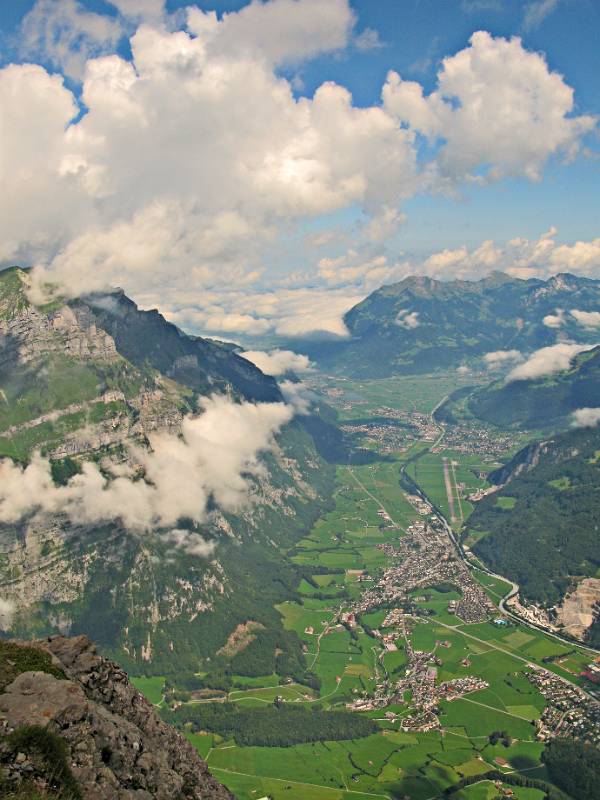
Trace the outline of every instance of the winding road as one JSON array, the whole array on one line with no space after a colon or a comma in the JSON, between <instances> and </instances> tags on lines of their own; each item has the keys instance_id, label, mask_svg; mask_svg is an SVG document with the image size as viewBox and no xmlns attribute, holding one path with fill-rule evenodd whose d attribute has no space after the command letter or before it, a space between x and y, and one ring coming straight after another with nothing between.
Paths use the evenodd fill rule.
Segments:
<instances>
[{"instance_id":1,"label":"winding road","mask_svg":"<svg viewBox=\"0 0 600 800\"><path fill-rule=\"evenodd\" d=\"M430 414L432 423L440 427L440 434L434 443L426 447L403 465L400 470L403 477L420 497L432 507L433 513L444 527L455 546L459 555L469 570L481 572L511 585L510 590L499 600L498 607L504 614L520 624L540 632L571 647L575 646L588 652L593 655L600 655L600 648L596 648L553 632L549 631L544 627L523 618L507 608L507 602L520 593L520 588L518 584L504 576L499 575L482 565L477 565L470 561L447 519L440 510L417 482L407 474L406 469L408 464L421 458L425 453L429 452L443 440L446 430L444 423L434 420L434 414L448 397L444 397L434 408Z\"/></svg>"}]
</instances>

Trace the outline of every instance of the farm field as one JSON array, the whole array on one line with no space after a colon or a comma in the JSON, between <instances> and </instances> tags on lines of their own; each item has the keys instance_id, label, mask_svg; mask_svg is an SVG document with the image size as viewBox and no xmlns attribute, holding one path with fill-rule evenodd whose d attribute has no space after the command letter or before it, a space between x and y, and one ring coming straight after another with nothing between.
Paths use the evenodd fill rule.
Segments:
<instances>
[{"instance_id":1,"label":"farm field","mask_svg":"<svg viewBox=\"0 0 600 800\"><path fill-rule=\"evenodd\" d=\"M410 593L419 615L407 618L406 636L413 650L436 653L436 683L473 676L489 684L460 698L439 701L439 729L420 732L402 731L402 722L413 710L410 693L381 709L365 712L380 725L380 733L356 740L315 742L284 747L243 747L215 736L189 736L216 776L242 800L270 797L276 800L338 800L409 797L413 800L432 800L463 779L495 770L543 779L547 776L541 758L545 746L536 740L536 723L545 705L544 697L526 677L535 663L575 682L590 655L512 621L465 624L447 605L462 596L457 588L433 585ZM293 562L316 571L298 586L300 598L277 605L286 629L296 631L304 646L307 666L322 682L319 693L296 684L277 686L277 676L248 679L245 685L230 692L228 700L244 706L261 707L280 701L339 711L366 693L371 695L387 674L395 681L405 674L408 662L407 650L399 640L397 649L387 653L370 631L390 632L384 625L389 609L378 609L359 615L356 627L340 624L339 618L373 583L389 560L378 546L397 542L420 516L400 486L400 471L407 454L369 464L337 467L335 505L288 554ZM449 513L443 470L443 457L454 460L453 484L463 484L464 495L486 484L479 474L487 469L482 457L442 450L436 454L426 453L408 466L414 477L445 515ZM372 382L386 387L361 384L353 388L369 398L369 405L360 407L361 416L383 403L403 408L408 401L398 393L420 379ZM452 384L450 379L422 383L413 404L430 411ZM474 569L472 573L496 605L509 591L512 584ZM497 796L496 787L484 780L454 794L455 800L480 800ZM518 800L543 800L543 790L511 786ZM470 505L463 500L463 516L470 514Z\"/></svg>"},{"instance_id":2,"label":"farm field","mask_svg":"<svg viewBox=\"0 0 600 800\"><path fill-rule=\"evenodd\" d=\"M144 677L138 677L130 676L130 681L135 687L141 693L154 705L159 705L163 699L163 690L165 679L163 676Z\"/></svg>"},{"instance_id":3,"label":"farm field","mask_svg":"<svg viewBox=\"0 0 600 800\"><path fill-rule=\"evenodd\" d=\"M429 414L442 398L465 385L472 385L476 382L472 375L467 378L452 372L418 376L396 376L379 380L356 380L339 378L334 381L335 388L342 391L352 403L352 410L341 409L340 415L342 419L370 415L379 407L386 406L395 409Z\"/></svg>"}]
</instances>

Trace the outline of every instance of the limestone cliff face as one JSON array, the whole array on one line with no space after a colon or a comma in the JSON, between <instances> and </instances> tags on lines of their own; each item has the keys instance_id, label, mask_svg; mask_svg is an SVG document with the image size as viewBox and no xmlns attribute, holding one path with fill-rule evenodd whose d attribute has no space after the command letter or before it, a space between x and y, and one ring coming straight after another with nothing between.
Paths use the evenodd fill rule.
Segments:
<instances>
[{"instance_id":1,"label":"limestone cliff face","mask_svg":"<svg viewBox=\"0 0 600 800\"><path fill-rule=\"evenodd\" d=\"M24 638L54 633L92 635L100 648L130 668L163 670L160 665L175 657L182 668L196 670L199 658L211 657L236 625L267 611L284 597L283 587L292 576L284 575L277 549L290 547L312 521L323 498L329 493L334 470L318 456L313 435L296 420L280 434L260 473L250 478L252 502L235 513L224 513L212 502L200 530L204 539L219 546L202 556L178 548L159 532L140 534L124 529L118 520L103 524L78 524L63 514L34 511L17 522L0 522L0 596L12 612L0 616L0 631ZM179 435L185 415L198 413L202 398L214 393L252 402L282 402L277 382L223 344L185 334L156 311L142 311L120 291L38 305L30 298L28 271L16 268L0 271L0 455L26 464L36 450L52 460L57 482L67 482L91 460L109 475L142 473L135 452L147 447L153 433ZM282 572L276 582L263 578Z\"/></svg>"},{"instance_id":2,"label":"limestone cliff face","mask_svg":"<svg viewBox=\"0 0 600 800\"><path fill-rule=\"evenodd\" d=\"M23 671L0 693L0 759L9 784L16 785L23 780L29 780L44 788L51 779L34 752L15 752L10 747L10 734L26 726L37 726L59 736L67 747L67 764L85 800L233 800L233 796L211 776L206 765L189 742L159 718L154 709L128 681L127 674L114 663L100 656L86 636L72 638L54 637L34 643L34 647L50 653L53 665L65 675L39 671Z\"/></svg>"}]
</instances>

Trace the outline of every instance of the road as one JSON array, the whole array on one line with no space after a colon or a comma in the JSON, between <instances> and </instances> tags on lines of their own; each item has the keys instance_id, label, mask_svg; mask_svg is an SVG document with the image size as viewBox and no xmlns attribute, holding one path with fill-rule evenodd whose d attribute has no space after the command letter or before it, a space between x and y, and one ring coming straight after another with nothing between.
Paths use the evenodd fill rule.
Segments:
<instances>
[{"instance_id":1,"label":"road","mask_svg":"<svg viewBox=\"0 0 600 800\"><path fill-rule=\"evenodd\" d=\"M511 585L511 589L499 601L499 609L510 618L522 625L543 633L556 640L571 647L575 646L586 651L595 656L600 654L600 649L579 642L549 631L542 626L525 619L508 609L506 605L509 600L520 592L520 588L518 584L503 576L497 574L485 567L473 564L466 555L461 544L448 521L441 511L424 491L419 484L406 473L408 462L402 466L400 471L404 478L413 486L415 491L423 500L431 505L434 514L443 526L454 544L460 557L471 571L478 571L500 580ZM427 447L416 456L415 461L441 442L445 434L445 425L436 420L436 424L441 428L440 435L433 444ZM447 398L443 398L431 412L432 421L435 412Z\"/></svg>"},{"instance_id":2,"label":"road","mask_svg":"<svg viewBox=\"0 0 600 800\"><path fill-rule=\"evenodd\" d=\"M385 513L393 525L403 530L393 519L379 498L372 494L357 477L352 470L349 465L347 468L352 477L357 484L367 495L371 499L377 504L378 508L382 509Z\"/></svg>"}]
</instances>

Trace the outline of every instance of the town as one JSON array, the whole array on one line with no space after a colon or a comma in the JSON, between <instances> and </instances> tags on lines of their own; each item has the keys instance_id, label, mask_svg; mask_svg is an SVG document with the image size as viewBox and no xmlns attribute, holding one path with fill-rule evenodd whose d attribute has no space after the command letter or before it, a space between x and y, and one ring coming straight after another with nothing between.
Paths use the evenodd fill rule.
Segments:
<instances>
[{"instance_id":1,"label":"town","mask_svg":"<svg viewBox=\"0 0 600 800\"><path fill-rule=\"evenodd\" d=\"M537 736L542 742L557 736L568 736L600 745L600 703L577 686L547 670L535 665L530 665L532 671L527 674L529 681L539 689L548 703L537 723Z\"/></svg>"},{"instance_id":2,"label":"town","mask_svg":"<svg viewBox=\"0 0 600 800\"><path fill-rule=\"evenodd\" d=\"M442 584L451 584L461 591L461 599L452 605L452 612L466 623L485 621L495 608L480 585L472 577L468 568L459 556L442 523L434 517L427 520L415 520L398 539L396 545L389 542L377 545L389 558L391 563L374 586L363 593L354 610L357 614L369 611L382 605L399 604L408 602L410 593L415 589Z\"/></svg>"}]
</instances>

